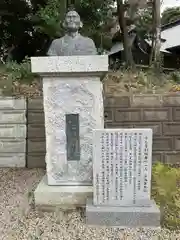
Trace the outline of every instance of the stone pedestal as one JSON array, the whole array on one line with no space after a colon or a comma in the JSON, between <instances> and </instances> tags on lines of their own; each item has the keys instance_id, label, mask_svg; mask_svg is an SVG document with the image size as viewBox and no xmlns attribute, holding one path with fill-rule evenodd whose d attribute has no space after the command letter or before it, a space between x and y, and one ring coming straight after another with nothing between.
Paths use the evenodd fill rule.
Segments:
<instances>
[{"instance_id":1,"label":"stone pedestal","mask_svg":"<svg viewBox=\"0 0 180 240\"><path fill-rule=\"evenodd\" d=\"M53 57L36 57L31 59L32 72L40 74L43 78L43 90L44 108L45 120L46 142L46 159L47 179L48 187L44 187L45 183L43 179L35 192L35 200L40 206L40 201L38 195L43 188L44 194L43 205L46 205L44 201L46 199L45 190L47 193L47 200L49 193L55 192L57 193L59 187L59 197L63 195L63 190L62 186L75 186L74 191L83 193L83 190L79 190L80 188L85 189L85 186L92 186L92 130L98 128L104 128L102 85L100 80L100 76L108 71L108 56L103 55L101 56L75 56ZM84 190L84 201L89 194L89 190ZM69 201L73 196L69 196L65 190L65 195ZM66 203L66 197L62 197L64 203ZM63 204L60 200L59 205ZM56 190L53 186L57 186ZM83 202L81 198L80 204ZM52 203L52 198L50 202Z\"/></svg>"},{"instance_id":2,"label":"stone pedestal","mask_svg":"<svg viewBox=\"0 0 180 240\"><path fill-rule=\"evenodd\" d=\"M87 202L86 209L86 220L87 224L91 225L110 226L117 227L122 229L127 228L142 228L140 227L147 228L159 228L160 226L160 212L154 201L149 201L149 206L145 206L141 205L137 206L130 205L132 206L97 206L93 204L92 199L93 198L89 198Z\"/></svg>"},{"instance_id":3,"label":"stone pedestal","mask_svg":"<svg viewBox=\"0 0 180 240\"><path fill-rule=\"evenodd\" d=\"M91 225L96 225L117 226L122 228L141 227L151 227L155 228L160 226L160 212L154 201L150 200L151 192L151 178L152 156L152 129L105 129L103 130L94 130L93 147L93 199L91 198L87 199L86 212L86 222Z\"/></svg>"},{"instance_id":4,"label":"stone pedestal","mask_svg":"<svg viewBox=\"0 0 180 240\"><path fill-rule=\"evenodd\" d=\"M34 193L35 199L35 204L37 209L46 211L49 210L55 210L56 208L67 209L74 209L77 207L85 206L87 198L92 197L92 186L49 186L47 183L47 176L44 176L43 178L37 187Z\"/></svg>"}]
</instances>

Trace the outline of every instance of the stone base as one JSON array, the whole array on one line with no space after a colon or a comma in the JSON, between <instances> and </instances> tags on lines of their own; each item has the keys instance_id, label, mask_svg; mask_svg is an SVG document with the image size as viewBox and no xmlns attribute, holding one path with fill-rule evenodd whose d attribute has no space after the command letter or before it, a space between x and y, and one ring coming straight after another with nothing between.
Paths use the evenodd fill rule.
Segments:
<instances>
[{"instance_id":1,"label":"stone base","mask_svg":"<svg viewBox=\"0 0 180 240\"><path fill-rule=\"evenodd\" d=\"M151 206L149 207L121 207L101 206L97 206L93 205L93 201L89 198L87 201L86 208L86 223L90 225L99 225L115 227L122 228L126 228L145 227L156 228L160 227L160 211L156 205L154 201L151 201Z\"/></svg>"},{"instance_id":2,"label":"stone base","mask_svg":"<svg viewBox=\"0 0 180 240\"><path fill-rule=\"evenodd\" d=\"M93 190L92 186L51 186L47 185L47 176L45 175L37 187L34 193L35 205L36 208L46 211L47 210L51 210L53 211L59 208L60 209L68 210L70 209L74 209L77 207L82 207L86 205L87 198L92 197L93 191Z\"/></svg>"}]
</instances>

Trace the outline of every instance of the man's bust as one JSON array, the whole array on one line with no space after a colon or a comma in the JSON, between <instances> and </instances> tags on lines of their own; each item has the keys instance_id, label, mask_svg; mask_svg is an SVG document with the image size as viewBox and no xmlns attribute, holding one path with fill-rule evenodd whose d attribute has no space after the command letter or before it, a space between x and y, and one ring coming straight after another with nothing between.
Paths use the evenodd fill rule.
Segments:
<instances>
[{"instance_id":1,"label":"man's bust","mask_svg":"<svg viewBox=\"0 0 180 240\"><path fill-rule=\"evenodd\" d=\"M75 11L69 11L66 15L65 20L63 25L66 30L67 30L67 34L63 37L58 39L53 40L47 53L48 56L59 56L88 55L97 55L97 50L93 41L93 40L87 37L82 36L78 31L82 26L82 22L81 22L79 14Z\"/></svg>"}]
</instances>

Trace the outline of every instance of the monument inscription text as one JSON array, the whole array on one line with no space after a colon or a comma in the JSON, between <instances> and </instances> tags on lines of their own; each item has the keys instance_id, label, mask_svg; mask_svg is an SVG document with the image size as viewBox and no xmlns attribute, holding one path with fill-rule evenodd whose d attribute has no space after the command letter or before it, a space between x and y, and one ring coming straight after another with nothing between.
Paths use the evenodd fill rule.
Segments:
<instances>
[{"instance_id":1,"label":"monument inscription text","mask_svg":"<svg viewBox=\"0 0 180 240\"><path fill-rule=\"evenodd\" d=\"M152 130L150 129L105 129L103 130L94 130L94 142L95 142L93 150L94 170L94 184L95 188L94 193L94 205L109 205L116 206L120 205L123 206L137 204L135 205L146 203L150 198L151 174Z\"/></svg>"},{"instance_id":2,"label":"monument inscription text","mask_svg":"<svg viewBox=\"0 0 180 240\"><path fill-rule=\"evenodd\" d=\"M67 160L72 161L79 161L80 159L80 145L79 128L79 114L66 114L66 130L67 148Z\"/></svg>"}]
</instances>

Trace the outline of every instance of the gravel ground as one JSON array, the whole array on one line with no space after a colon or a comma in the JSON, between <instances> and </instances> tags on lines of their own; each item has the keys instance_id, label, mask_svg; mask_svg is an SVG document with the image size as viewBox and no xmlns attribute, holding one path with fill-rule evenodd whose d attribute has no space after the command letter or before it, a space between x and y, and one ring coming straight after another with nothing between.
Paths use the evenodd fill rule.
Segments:
<instances>
[{"instance_id":1,"label":"gravel ground","mask_svg":"<svg viewBox=\"0 0 180 240\"><path fill-rule=\"evenodd\" d=\"M65 213L48 213L36 212L29 204L31 194L30 194L44 174L44 171L40 169L27 170L23 169L0 169L0 240L40 240L38 239L47 240L113 240L156 240L166 239L169 240L180 240L180 232L173 232L163 229L154 231L150 230L137 229L131 230L123 230L107 228L101 228L89 227L85 225L83 215L80 211Z\"/></svg>"}]
</instances>

